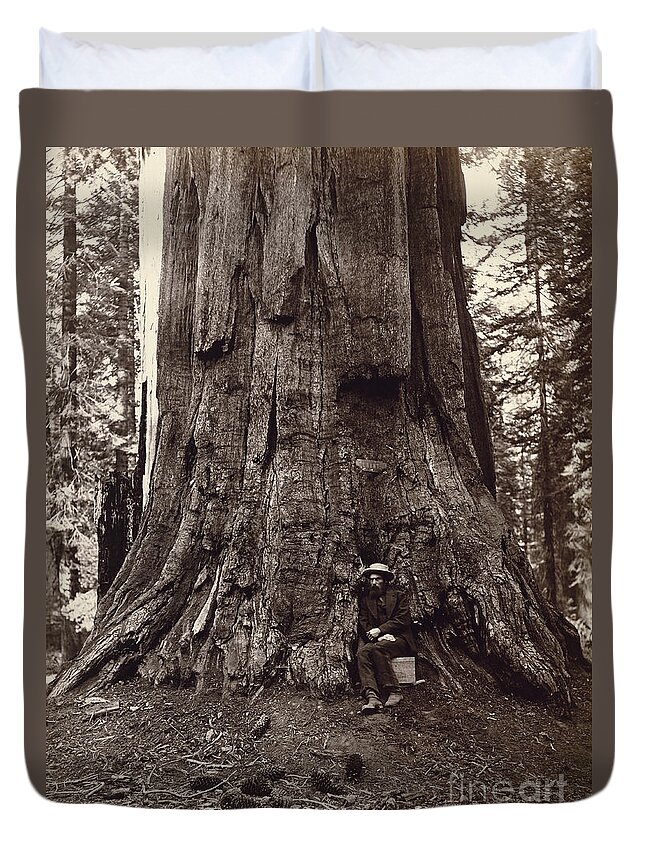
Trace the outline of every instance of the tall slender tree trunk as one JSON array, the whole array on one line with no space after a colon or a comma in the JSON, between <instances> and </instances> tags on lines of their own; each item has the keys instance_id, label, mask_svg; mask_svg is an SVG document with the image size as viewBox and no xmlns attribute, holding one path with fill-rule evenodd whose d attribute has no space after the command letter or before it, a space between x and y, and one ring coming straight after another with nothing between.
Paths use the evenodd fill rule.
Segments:
<instances>
[{"instance_id":1,"label":"tall slender tree trunk","mask_svg":"<svg viewBox=\"0 0 645 853\"><path fill-rule=\"evenodd\" d=\"M533 282L535 305L537 360L536 373L538 382L540 427L539 431L537 463L544 543L544 577L548 598L552 605L557 606L557 576L554 537L553 496L553 484L547 379L548 368L545 350L544 328L542 306L541 262L539 240L539 215L536 197L539 192L539 179L541 172L540 154L528 148L525 153L526 197L526 210L525 241L528 270Z\"/></svg>"},{"instance_id":2,"label":"tall slender tree trunk","mask_svg":"<svg viewBox=\"0 0 645 853\"><path fill-rule=\"evenodd\" d=\"M63 533L59 530L53 530L48 528L46 532L46 612L47 616L46 629L46 647L48 666L54 663L58 666L62 649L62 628L61 599L59 573L60 561L60 546Z\"/></svg>"},{"instance_id":3,"label":"tall slender tree trunk","mask_svg":"<svg viewBox=\"0 0 645 853\"><path fill-rule=\"evenodd\" d=\"M78 347L76 331L77 317L77 215L76 178L71 160L70 150L65 148L63 158L64 181L63 196L63 265L61 311L61 362L60 381L61 395L59 460L60 464L60 484L63 489L73 485L77 472L78 370ZM66 586L67 600L71 601L80 591L79 567L71 541L72 529L60 530L54 540L50 540L50 557L57 573L59 592L57 602L60 607L63 598L60 593L61 587ZM63 663L73 658L81 647L75 624L61 613L61 658ZM63 573L67 576L68 583L63 582Z\"/></svg>"},{"instance_id":4,"label":"tall slender tree trunk","mask_svg":"<svg viewBox=\"0 0 645 853\"><path fill-rule=\"evenodd\" d=\"M46 532L47 539L46 558L47 583L46 598L48 616L47 633L47 650L50 664L54 662L56 652L60 652L60 663L64 664L74 659L78 653L88 633L77 630L76 624L64 615L60 604L68 602L80 591L78 559L75 546L70 545L70 531L57 528L48 528Z\"/></svg>"},{"instance_id":5,"label":"tall slender tree trunk","mask_svg":"<svg viewBox=\"0 0 645 853\"><path fill-rule=\"evenodd\" d=\"M132 539L136 538L140 527L144 502L144 480L147 461L147 446L148 438L147 434L148 382L144 379L141 384L141 398L138 434L137 458L132 477Z\"/></svg>"},{"instance_id":6,"label":"tall slender tree trunk","mask_svg":"<svg viewBox=\"0 0 645 853\"><path fill-rule=\"evenodd\" d=\"M133 285L130 258L130 235L131 225L127 194L124 189L119 209L118 256L118 283L116 312L117 330L117 401L116 407L119 418L115 430L124 444L135 435L135 382L133 308ZM120 446L116 453L116 472L128 476L128 456L125 446ZM126 170L126 153L122 148L116 160L117 167L125 174Z\"/></svg>"},{"instance_id":7,"label":"tall slender tree trunk","mask_svg":"<svg viewBox=\"0 0 645 853\"><path fill-rule=\"evenodd\" d=\"M158 415L157 384L157 352L159 295L163 241L163 214L164 180L166 168L166 148L144 148L139 153L139 257L140 299L139 329L142 394L146 401L145 440L146 451L143 478L143 503L148 499L152 466L156 451ZM142 390L145 382L145 396Z\"/></svg>"},{"instance_id":8,"label":"tall slender tree trunk","mask_svg":"<svg viewBox=\"0 0 645 853\"><path fill-rule=\"evenodd\" d=\"M131 218L128 195L124 182L118 209L117 267L118 287L116 291L117 376L116 395L116 410L118 418L114 428L120 442L116 448L114 469L103 476L97 499L99 510L97 525L98 549L98 600L104 596L118 572L131 546L140 518L140 507L135 496L133 479L135 472L130 472L128 446L134 437L136 428L135 404L134 309L134 289L130 257ZM127 175L127 151L120 148L114 162L123 175Z\"/></svg>"},{"instance_id":9,"label":"tall slender tree trunk","mask_svg":"<svg viewBox=\"0 0 645 853\"><path fill-rule=\"evenodd\" d=\"M570 423L564 431L562 413L564 398L569 396L570 390L565 390L554 376L552 382L553 388L552 395L553 399L551 424L556 428L551 430L551 445L553 449L551 458L552 488L553 535L555 560L555 602L562 613L569 613L571 608L570 568L574 555L569 543L568 529L574 517L572 491L564 473L573 458L573 437ZM550 272L551 292L560 293L566 292L568 277L565 248L566 242L566 232L551 238L551 268ZM554 345L556 358L562 359L562 345Z\"/></svg>"},{"instance_id":10,"label":"tall slender tree trunk","mask_svg":"<svg viewBox=\"0 0 645 853\"><path fill-rule=\"evenodd\" d=\"M549 412L544 345L544 337L541 302L541 290L539 269L535 270L536 315L538 328L537 340L538 356L540 430L539 435L539 464L541 476L542 513L545 557L545 572L549 599L553 605L557 605L557 576L554 535L553 498L553 485L549 417Z\"/></svg>"},{"instance_id":11,"label":"tall slender tree trunk","mask_svg":"<svg viewBox=\"0 0 645 853\"><path fill-rule=\"evenodd\" d=\"M69 159L69 150L65 148L64 163L63 233L63 277L61 323L61 388L63 400L61 411L60 450L60 462L63 485L70 483L74 479L76 468L76 440L78 400L77 393L77 364L78 358L76 332L77 292L77 230L76 207L76 185Z\"/></svg>"},{"instance_id":12,"label":"tall slender tree trunk","mask_svg":"<svg viewBox=\"0 0 645 853\"><path fill-rule=\"evenodd\" d=\"M520 453L520 481L521 516L522 546L524 550L528 555L530 543L529 510L527 503L527 497L528 489L526 471L527 463L525 457L525 447L522 445Z\"/></svg>"},{"instance_id":13,"label":"tall slender tree trunk","mask_svg":"<svg viewBox=\"0 0 645 853\"><path fill-rule=\"evenodd\" d=\"M163 213L163 251L159 303L157 400L159 416L149 498L137 540L97 612L95 628L77 661L60 675L51 692L56 696L92 675L104 682L138 672L154 680L247 691L269 679L282 678L328 696L347 689L356 636L355 581L361 562L388 562L411 594L421 650L420 663L430 676L457 689L479 669L487 669L504 682L569 703L566 655L576 639L552 607L543 600L530 569L492 495L490 438L480 385L477 343L465 303L460 254L460 229L465 217L464 187L456 149L283 149L181 148L168 150Z\"/></svg>"}]
</instances>

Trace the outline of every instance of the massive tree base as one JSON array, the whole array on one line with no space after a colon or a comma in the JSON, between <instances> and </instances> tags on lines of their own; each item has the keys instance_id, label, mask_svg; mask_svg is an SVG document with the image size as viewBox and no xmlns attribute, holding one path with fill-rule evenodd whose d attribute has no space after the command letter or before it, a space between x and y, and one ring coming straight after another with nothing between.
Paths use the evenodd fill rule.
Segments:
<instances>
[{"instance_id":1,"label":"massive tree base","mask_svg":"<svg viewBox=\"0 0 645 853\"><path fill-rule=\"evenodd\" d=\"M158 381L159 420L150 495L137 540L112 586L100 603L95 628L78 657L55 681L51 695L58 695L92 675L109 682L138 672L155 681L248 691L279 677L329 696L346 690L351 681L356 627L355 581L362 563L387 562L410 592L420 643L420 660L430 675L456 690L477 671L486 671L503 683L569 705L567 654L577 648L576 632L542 598L531 571L495 501L492 455L481 384L475 334L467 311L459 244L465 202L457 149L175 149L169 155L164 202L164 249L159 310Z\"/></svg>"}]
</instances>

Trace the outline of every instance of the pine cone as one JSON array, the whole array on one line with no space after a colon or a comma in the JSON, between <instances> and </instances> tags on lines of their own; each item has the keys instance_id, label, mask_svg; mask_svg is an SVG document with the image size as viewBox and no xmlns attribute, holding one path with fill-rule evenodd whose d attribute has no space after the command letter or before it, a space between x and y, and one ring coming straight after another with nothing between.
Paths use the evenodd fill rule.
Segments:
<instances>
[{"instance_id":1,"label":"pine cone","mask_svg":"<svg viewBox=\"0 0 645 853\"><path fill-rule=\"evenodd\" d=\"M339 794L343 793L343 786L332 776L324 770L314 770L311 774L311 780L312 784L316 790L325 793Z\"/></svg>"},{"instance_id":2,"label":"pine cone","mask_svg":"<svg viewBox=\"0 0 645 853\"><path fill-rule=\"evenodd\" d=\"M127 795L131 793L129 788L122 788L118 788L102 792L101 798L105 800L114 800L121 799Z\"/></svg>"},{"instance_id":3,"label":"pine cone","mask_svg":"<svg viewBox=\"0 0 645 853\"><path fill-rule=\"evenodd\" d=\"M243 794L258 796L269 796L273 790L269 780L263 775L257 774L241 780L240 785L240 789Z\"/></svg>"},{"instance_id":4,"label":"pine cone","mask_svg":"<svg viewBox=\"0 0 645 853\"><path fill-rule=\"evenodd\" d=\"M271 719L268 715L262 714L258 719L253 726L250 733L253 738L259 738L263 736L267 731L270 727Z\"/></svg>"},{"instance_id":5,"label":"pine cone","mask_svg":"<svg viewBox=\"0 0 645 853\"><path fill-rule=\"evenodd\" d=\"M274 808L287 809L291 808L293 804L292 800L290 798L282 796L273 796L268 802L269 806Z\"/></svg>"},{"instance_id":6,"label":"pine cone","mask_svg":"<svg viewBox=\"0 0 645 853\"><path fill-rule=\"evenodd\" d=\"M356 752L347 756L345 767L345 771L346 779L350 781L357 781L362 777L364 769L364 764L362 756Z\"/></svg>"},{"instance_id":7,"label":"pine cone","mask_svg":"<svg viewBox=\"0 0 645 853\"><path fill-rule=\"evenodd\" d=\"M261 807L263 803L243 793L236 789L231 789L223 794L220 800L220 809L233 809L256 808Z\"/></svg>"},{"instance_id":8,"label":"pine cone","mask_svg":"<svg viewBox=\"0 0 645 853\"><path fill-rule=\"evenodd\" d=\"M286 776L286 768L279 765L269 765L258 773L263 777L272 781L276 781L282 779Z\"/></svg>"},{"instance_id":9,"label":"pine cone","mask_svg":"<svg viewBox=\"0 0 645 853\"><path fill-rule=\"evenodd\" d=\"M190 781L190 787L194 790L204 791L214 787L220 784L221 780L219 777L212 775L200 775Z\"/></svg>"}]
</instances>

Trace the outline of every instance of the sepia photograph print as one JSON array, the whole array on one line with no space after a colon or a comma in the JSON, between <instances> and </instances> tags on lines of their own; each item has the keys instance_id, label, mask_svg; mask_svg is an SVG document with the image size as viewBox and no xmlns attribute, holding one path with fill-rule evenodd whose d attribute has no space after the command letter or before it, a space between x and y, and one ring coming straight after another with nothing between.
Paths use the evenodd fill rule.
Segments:
<instances>
[{"instance_id":1,"label":"sepia photograph print","mask_svg":"<svg viewBox=\"0 0 645 853\"><path fill-rule=\"evenodd\" d=\"M588 148L229 148L51 148L46 150L47 236L46 537L47 795L52 801L164 808L414 809L475 803L571 801L591 796L592 522L592 150Z\"/></svg>"}]
</instances>

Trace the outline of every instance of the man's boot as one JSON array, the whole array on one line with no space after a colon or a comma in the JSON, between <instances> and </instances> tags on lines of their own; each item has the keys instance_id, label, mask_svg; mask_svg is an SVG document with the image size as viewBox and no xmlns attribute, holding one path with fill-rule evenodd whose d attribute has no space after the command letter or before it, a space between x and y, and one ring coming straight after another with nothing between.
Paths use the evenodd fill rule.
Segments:
<instances>
[{"instance_id":1,"label":"man's boot","mask_svg":"<svg viewBox=\"0 0 645 853\"><path fill-rule=\"evenodd\" d=\"M403 697L402 693L398 691L392 691L389 695L385 703L385 708L390 708L395 707L402 701Z\"/></svg>"},{"instance_id":2,"label":"man's boot","mask_svg":"<svg viewBox=\"0 0 645 853\"><path fill-rule=\"evenodd\" d=\"M368 690L366 694L366 703L362 706L361 711L364 715L378 713L383 709L383 705L377 694L372 690Z\"/></svg>"}]
</instances>

